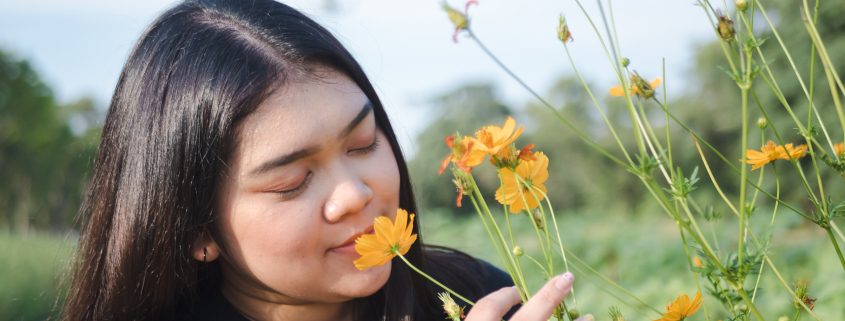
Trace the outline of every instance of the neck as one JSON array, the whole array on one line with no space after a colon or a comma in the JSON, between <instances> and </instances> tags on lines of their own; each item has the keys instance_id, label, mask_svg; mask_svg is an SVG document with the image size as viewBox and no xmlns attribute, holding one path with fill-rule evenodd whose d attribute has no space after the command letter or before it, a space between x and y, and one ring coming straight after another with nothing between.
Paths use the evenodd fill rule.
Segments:
<instances>
[{"instance_id":1,"label":"neck","mask_svg":"<svg viewBox=\"0 0 845 321\"><path fill-rule=\"evenodd\" d=\"M240 288L224 279L221 290L225 298L242 314L248 319L253 320L283 321L294 320L311 320L315 321L332 320L352 320L351 302L328 303L316 302L306 302L284 296L255 294Z\"/></svg>"}]
</instances>

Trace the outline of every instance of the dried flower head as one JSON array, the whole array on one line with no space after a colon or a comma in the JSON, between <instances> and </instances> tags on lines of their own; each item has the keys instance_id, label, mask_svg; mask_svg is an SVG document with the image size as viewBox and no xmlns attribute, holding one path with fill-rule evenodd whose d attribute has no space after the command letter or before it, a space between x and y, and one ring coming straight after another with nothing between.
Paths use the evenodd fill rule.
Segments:
<instances>
[{"instance_id":1,"label":"dried flower head","mask_svg":"<svg viewBox=\"0 0 845 321\"><path fill-rule=\"evenodd\" d=\"M438 293L438 297L442 303L442 307L448 318L452 321L460 321L464 317L463 308L456 303L449 293L445 292L440 292L442 293Z\"/></svg>"},{"instance_id":2,"label":"dried flower head","mask_svg":"<svg viewBox=\"0 0 845 321\"><path fill-rule=\"evenodd\" d=\"M734 22L725 14L717 10L716 14L718 19L717 28L716 30L721 38L725 41L730 42L734 40L735 36Z\"/></svg>"}]
</instances>

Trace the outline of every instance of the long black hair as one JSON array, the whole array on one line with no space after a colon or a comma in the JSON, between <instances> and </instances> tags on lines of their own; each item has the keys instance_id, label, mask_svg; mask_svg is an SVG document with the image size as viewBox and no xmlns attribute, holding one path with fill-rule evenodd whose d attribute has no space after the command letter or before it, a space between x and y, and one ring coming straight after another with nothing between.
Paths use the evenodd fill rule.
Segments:
<instances>
[{"instance_id":1,"label":"long black hair","mask_svg":"<svg viewBox=\"0 0 845 321\"><path fill-rule=\"evenodd\" d=\"M104 126L93 177L81 213L82 231L75 266L62 316L63 320L168 320L182 318L203 290L218 289L219 271L196 262L191 255L192 244L207 231L213 230L215 195L234 144L238 124L292 74L314 66L325 66L347 75L360 87L372 103L377 124L384 132L395 156L400 172L400 207L417 212L406 164L383 106L359 64L331 33L297 10L270 0L196 0L181 3L164 13L144 32L128 59L119 79ZM354 301L359 320L442 319L432 286L401 263L395 263L387 284L374 295ZM449 251L423 250L421 237L405 256L415 264L431 271L471 297L479 295L479 287L455 270L455 260L468 259Z\"/></svg>"}]
</instances>

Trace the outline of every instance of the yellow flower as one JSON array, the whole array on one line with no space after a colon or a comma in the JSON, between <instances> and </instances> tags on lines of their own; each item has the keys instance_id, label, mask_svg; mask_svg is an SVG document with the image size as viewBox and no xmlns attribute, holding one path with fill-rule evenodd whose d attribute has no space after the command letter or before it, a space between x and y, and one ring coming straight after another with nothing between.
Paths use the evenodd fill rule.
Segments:
<instances>
[{"instance_id":1,"label":"yellow flower","mask_svg":"<svg viewBox=\"0 0 845 321\"><path fill-rule=\"evenodd\" d=\"M631 84L630 95L638 95L646 99L650 98L654 96L655 88L661 84L661 78L658 77L651 81L652 82L647 82L636 73L635 73L630 76ZM625 95L622 85L618 85L610 88L610 96L621 97Z\"/></svg>"},{"instance_id":2,"label":"yellow flower","mask_svg":"<svg viewBox=\"0 0 845 321\"><path fill-rule=\"evenodd\" d=\"M789 143L779 147L775 142L769 140L766 145L762 146L759 151L750 149L746 152L746 163L751 164L753 171L769 163L779 159L785 160L798 159L806 156L807 150L807 145L803 144L796 147Z\"/></svg>"},{"instance_id":3,"label":"yellow flower","mask_svg":"<svg viewBox=\"0 0 845 321\"><path fill-rule=\"evenodd\" d=\"M535 160L521 160L514 171L506 167L500 169L499 172L503 184L497 190L495 196L496 200L503 204L508 205L511 213L518 213L525 209L531 209L536 208L545 197L547 190L544 184L548 177L548 157L542 152L534 153ZM518 174L520 180L516 179Z\"/></svg>"},{"instance_id":4,"label":"yellow flower","mask_svg":"<svg viewBox=\"0 0 845 321\"><path fill-rule=\"evenodd\" d=\"M360 270L364 270L373 267L382 265L387 263L397 255L405 255L417 238L417 234L412 234L414 214L410 214L410 222L407 211L403 209L398 209L395 218L395 222L391 222L389 218L385 216L380 216L374 219L374 233L363 235L357 238L355 242L355 251L362 256L353 262L356 268Z\"/></svg>"},{"instance_id":5,"label":"yellow flower","mask_svg":"<svg viewBox=\"0 0 845 321\"><path fill-rule=\"evenodd\" d=\"M450 162L454 162L457 167L467 172L471 171L472 168L482 163L487 154L484 150L477 147L481 144L471 137L465 136L456 140L455 135L450 135L445 138L446 145L451 149L451 153L442 160L439 170L439 174L442 174L448 166Z\"/></svg>"},{"instance_id":6,"label":"yellow flower","mask_svg":"<svg viewBox=\"0 0 845 321\"><path fill-rule=\"evenodd\" d=\"M671 304L666 307L666 311L661 318L653 321L681 321L695 313L701 306L702 300L700 291L698 291L691 302L689 298L686 294L684 294L675 299Z\"/></svg>"},{"instance_id":7,"label":"yellow flower","mask_svg":"<svg viewBox=\"0 0 845 321\"><path fill-rule=\"evenodd\" d=\"M845 157L845 143L839 143L834 145L834 152L837 158L842 158L844 155Z\"/></svg>"},{"instance_id":8,"label":"yellow flower","mask_svg":"<svg viewBox=\"0 0 845 321\"><path fill-rule=\"evenodd\" d=\"M475 140L480 144L476 147L492 155L496 155L502 152L507 151L511 144L520 136L523 131L523 127L516 128L515 120L511 117L508 117L502 127L491 125L486 126L479 130L475 134Z\"/></svg>"},{"instance_id":9,"label":"yellow flower","mask_svg":"<svg viewBox=\"0 0 845 321\"><path fill-rule=\"evenodd\" d=\"M777 145L773 141L769 140L766 145L761 147L760 151L749 149L746 153L746 163L747 163L752 165L752 170L755 170L782 157L780 155L783 151L783 149L779 149Z\"/></svg>"},{"instance_id":10,"label":"yellow flower","mask_svg":"<svg viewBox=\"0 0 845 321\"><path fill-rule=\"evenodd\" d=\"M789 156L785 153L782 154L782 159L789 160L790 158L794 159L798 159L806 156L808 148L806 144L802 144L796 147L793 147L793 144L789 143L784 146Z\"/></svg>"}]
</instances>

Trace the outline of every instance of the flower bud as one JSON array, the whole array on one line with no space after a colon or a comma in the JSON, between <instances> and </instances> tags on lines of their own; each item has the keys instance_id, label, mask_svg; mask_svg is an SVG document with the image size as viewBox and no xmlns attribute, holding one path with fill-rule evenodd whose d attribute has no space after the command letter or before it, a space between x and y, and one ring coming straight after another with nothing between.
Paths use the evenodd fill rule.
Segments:
<instances>
[{"instance_id":1,"label":"flower bud","mask_svg":"<svg viewBox=\"0 0 845 321\"><path fill-rule=\"evenodd\" d=\"M442 5L443 10L446 11L447 15L449 19L453 24L456 29L460 30L464 30L468 29L469 25L469 21L466 15L458 10L450 6L444 2Z\"/></svg>"},{"instance_id":2,"label":"flower bud","mask_svg":"<svg viewBox=\"0 0 845 321\"><path fill-rule=\"evenodd\" d=\"M580 312L576 309L568 309L568 313L570 320L574 320L580 317L581 316Z\"/></svg>"},{"instance_id":3,"label":"flower bud","mask_svg":"<svg viewBox=\"0 0 845 321\"><path fill-rule=\"evenodd\" d=\"M744 312L746 312L748 309L747 305L744 303L741 303L734 305L733 309L737 312L739 313Z\"/></svg>"},{"instance_id":4,"label":"flower bud","mask_svg":"<svg viewBox=\"0 0 845 321\"><path fill-rule=\"evenodd\" d=\"M767 121L765 117L759 117L757 121L757 125L761 130L766 128L767 126Z\"/></svg>"},{"instance_id":5,"label":"flower bud","mask_svg":"<svg viewBox=\"0 0 845 321\"><path fill-rule=\"evenodd\" d=\"M744 12L747 8L747 1L745 0L736 0L735 3L736 8L738 11L742 11Z\"/></svg>"},{"instance_id":6,"label":"flower bud","mask_svg":"<svg viewBox=\"0 0 845 321\"><path fill-rule=\"evenodd\" d=\"M532 219L534 223L540 230L544 230L545 226L544 225L544 219L542 213L538 210L540 209L535 209L532 213Z\"/></svg>"},{"instance_id":7,"label":"flower bud","mask_svg":"<svg viewBox=\"0 0 845 321\"><path fill-rule=\"evenodd\" d=\"M561 15L559 18L559 25L557 29L557 35L559 40L563 43L571 42L573 39L571 33L564 17Z\"/></svg>"},{"instance_id":8,"label":"flower bud","mask_svg":"<svg viewBox=\"0 0 845 321\"><path fill-rule=\"evenodd\" d=\"M514 246L512 250L512 254L517 257L519 257L523 255L524 253L523 249L519 246L518 245Z\"/></svg>"},{"instance_id":9,"label":"flower bud","mask_svg":"<svg viewBox=\"0 0 845 321\"><path fill-rule=\"evenodd\" d=\"M623 57L621 62L623 67L628 67L630 63L630 59L626 57Z\"/></svg>"}]
</instances>

